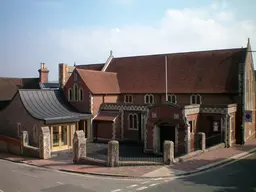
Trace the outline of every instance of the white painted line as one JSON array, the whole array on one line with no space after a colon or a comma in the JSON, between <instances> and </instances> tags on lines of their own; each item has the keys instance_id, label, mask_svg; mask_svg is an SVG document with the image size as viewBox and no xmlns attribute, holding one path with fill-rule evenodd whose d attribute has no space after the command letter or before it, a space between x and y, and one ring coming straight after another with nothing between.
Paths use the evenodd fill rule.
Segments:
<instances>
[{"instance_id":1,"label":"white painted line","mask_svg":"<svg viewBox=\"0 0 256 192\"><path fill-rule=\"evenodd\" d=\"M150 184L150 188L151 187L158 185L160 183L153 183L155 184Z\"/></svg>"},{"instance_id":2,"label":"white painted line","mask_svg":"<svg viewBox=\"0 0 256 192\"><path fill-rule=\"evenodd\" d=\"M162 180L162 178L157 178L153 180L156 180L154 181Z\"/></svg>"},{"instance_id":3,"label":"white painted line","mask_svg":"<svg viewBox=\"0 0 256 192\"><path fill-rule=\"evenodd\" d=\"M145 184L150 182L148 181L144 181L146 182L142 182L141 184Z\"/></svg>"},{"instance_id":4,"label":"white painted line","mask_svg":"<svg viewBox=\"0 0 256 192\"><path fill-rule=\"evenodd\" d=\"M136 191L140 191L148 188L149 187L139 187L141 188L137 188Z\"/></svg>"},{"instance_id":5,"label":"white painted line","mask_svg":"<svg viewBox=\"0 0 256 192\"><path fill-rule=\"evenodd\" d=\"M4 191L0 189L0 192L4 192Z\"/></svg>"},{"instance_id":6,"label":"white painted line","mask_svg":"<svg viewBox=\"0 0 256 192\"><path fill-rule=\"evenodd\" d=\"M137 186L139 185L136 184L128 186L125 188L132 188Z\"/></svg>"},{"instance_id":7,"label":"white painted line","mask_svg":"<svg viewBox=\"0 0 256 192\"><path fill-rule=\"evenodd\" d=\"M63 185L65 183L59 182L55 182L61 185Z\"/></svg>"},{"instance_id":8,"label":"white painted line","mask_svg":"<svg viewBox=\"0 0 256 192\"><path fill-rule=\"evenodd\" d=\"M117 190L113 190L110 192L118 192L122 190L120 189L115 189Z\"/></svg>"}]
</instances>

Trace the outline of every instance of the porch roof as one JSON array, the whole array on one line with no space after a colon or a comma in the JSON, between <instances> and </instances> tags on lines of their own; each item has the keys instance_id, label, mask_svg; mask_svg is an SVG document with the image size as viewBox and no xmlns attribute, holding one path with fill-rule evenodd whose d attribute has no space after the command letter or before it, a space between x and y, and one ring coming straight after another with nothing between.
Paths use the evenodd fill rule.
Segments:
<instances>
[{"instance_id":1,"label":"porch roof","mask_svg":"<svg viewBox=\"0 0 256 192\"><path fill-rule=\"evenodd\" d=\"M75 122L83 119L87 119L91 118L91 114L80 113L70 105L69 104L66 100L61 90L28 90L20 89L19 92L20 97L23 104L26 109L31 116L37 119L46 121L45 122L45 124L66 123L71 122Z\"/></svg>"},{"instance_id":2,"label":"porch roof","mask_svg":"<svg viewBox=\"0 0 256 192\"><path fill-rule=\"evenodd\" d=\"M98 115L96 116L94 120L103 121L114 121L119 115L120 114L119 111L100 111Z\"/></svg>"}]
</instances>

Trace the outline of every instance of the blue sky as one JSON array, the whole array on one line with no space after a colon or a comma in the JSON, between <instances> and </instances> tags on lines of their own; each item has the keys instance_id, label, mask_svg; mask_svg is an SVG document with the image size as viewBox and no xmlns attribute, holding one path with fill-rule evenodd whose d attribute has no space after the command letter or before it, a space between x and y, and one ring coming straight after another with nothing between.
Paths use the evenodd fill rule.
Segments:
<instances>
[{"instance_id":1,"label":"blue sky","mask_svg":"<svg viewBox=\"0 0 256 192\"><path fill-rule=\"evenodd\" d=\"M185 0L181 1L171 0L95 0L91 1L87 0L0 0L0 59L1 65L0 76L25 77L37 77L40 62L45 62L50 70L50 80L58 80L58 63L81 64L102 62L106 61L110 51L112 48L114 56L121 56L158 53L237 47L245 46L248 36L251 40L252 48L256 48L256 15L255 11L256 1L252 0L217 0L213 1L207 0Z\"/></svg>"}]
</instances>

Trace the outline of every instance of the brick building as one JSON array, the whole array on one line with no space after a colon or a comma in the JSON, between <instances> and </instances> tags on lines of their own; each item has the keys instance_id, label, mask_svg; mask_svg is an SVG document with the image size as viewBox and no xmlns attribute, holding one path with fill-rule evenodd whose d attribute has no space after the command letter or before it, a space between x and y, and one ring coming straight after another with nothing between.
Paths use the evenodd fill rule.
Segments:
<instances>
[{"instance_id":1,"label":"brick building","mask_svg":"<svg viewBox=\"0 0 256 192\"><path fill-rule=\"evenodd\" d=\"M217 136L229 146L236 142L243 143L247 140L255 137L255 80L250 43L248 39L247 48L241 48L181 53L114 58L112 52L105 64L85 65L78 65L73 68L73 72L67 70L67 64L60 64L60 81L66 78L63 90L69 102L81 112L90 112L93 116L93 137L98 140L108 140L113 139L143 142L145 151L151 151L158 153L162 151L162 141L167 140L173 140L176 146L176 151L191 151L194 147L194 138L196 133L201 131L206 133L207 138Z\"/></svg>"}]
</instances>

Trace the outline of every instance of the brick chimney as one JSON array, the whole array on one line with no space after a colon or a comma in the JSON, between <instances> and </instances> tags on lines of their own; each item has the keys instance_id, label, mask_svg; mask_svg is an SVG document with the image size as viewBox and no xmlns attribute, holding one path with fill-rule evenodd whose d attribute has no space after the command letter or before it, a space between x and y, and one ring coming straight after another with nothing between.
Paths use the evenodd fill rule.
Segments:
<instances>
[{"instance_id":1,"label":"brick chimney","mask_svg":"<svg viewBox=\"0 0 256 192\"><path fill-rule=\"evenodd\" d=\"M73 66L69 66L68 64L60 63L59 66L59 83L61 88L63 88L67 81L71 75L75 67Z\"/></svg>"},{"instance_id":2,"label":"brick chimney","mask_svg":"<svg viewBox=\"0 0 256 192\"><path fill-rule=\"evenodd\" d=\"M41 63L41 67L38 71L39 73L40 83L47 83L48 81L48 77L49 71L45 64L46 63Z\"/></svg>"}]
</instances>

